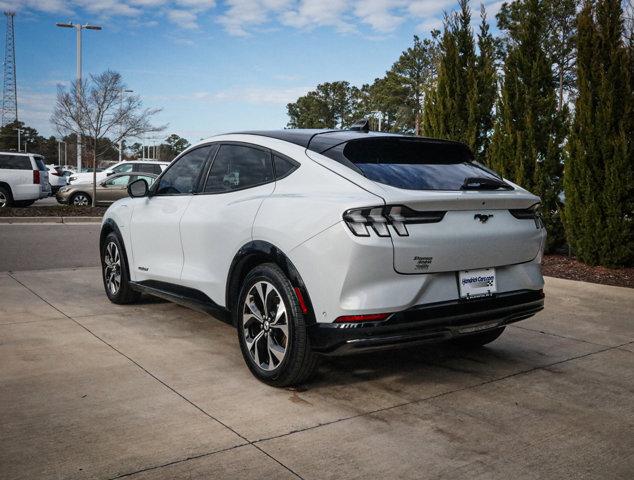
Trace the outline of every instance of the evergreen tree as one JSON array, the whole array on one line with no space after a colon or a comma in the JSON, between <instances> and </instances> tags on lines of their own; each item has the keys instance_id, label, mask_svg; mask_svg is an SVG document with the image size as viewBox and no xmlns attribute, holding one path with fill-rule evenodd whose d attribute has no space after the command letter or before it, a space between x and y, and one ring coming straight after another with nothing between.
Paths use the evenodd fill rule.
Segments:
<instances>
[{"instance_id":1,"label":"evergreen tree","mask_svg":"<svg viewBox=\"0 0 634 480\"><path fill-rule=\"evenodd\" d=\"M573 93L575 86L576 30L576 11L578 4L578 0L547 0L546 4L549 22L549 34L548 43L554 75L557 83L558 109L562 111L564 107L566 94Z\"/></svg>"},{"instance_id":2,"label":"evergreen tree","mask_svg":"<svg viewBox=\"0 0 634 480\"><path fill-rule=\"evenodd\" d=\"M459 0L459 11L445 16L444 29L440 45L440 57L436 87L427 97L425 107L424 130L427 135L435 137L462 141L475 148L478 134L477 121L478 115L478 100L475 44L471 27L471 13L468 0Z\"/></svg>"},{"instance_id":3,"label":"evergreen tree","mask_svg":"<svg viewBox=\"0 0 634 480\"><path fill-rule=\"evenodd\" d=\"M499 16L499 25L507 31L503 86L497 108L497 118L489 154L489 164L506 177L540 196L542 200L542 210L549 236L547 248L551 249L564 241L560 216L561 206L558 197L561 191L562 157L564 134L563 115L557 111L556 89L552 73L552 65L546 52L548 35L547 22L547 11L544 0L519 0L510 4L504 4Z\"/></svg>"},{"instance_id":4,"label":"evergreen tree","mask_svg":"<svg viewBox=\"0 0 634 480\"><path fill-rule=\"evenodd\" d=\"M587 0L578 17L577 95L574 118L569 141L569 155L565 171L566 210L565 215L567 237L578 258L587 263L611 266L632 264L634 257L634 175L633 171L634 101L632 90L632 42L624 43L623 11L619 0L600 0L595 3Z\"/></svg>"},{"instance_id":5,"label":"evergreen tree","mask_svg":"<svg viewBox=\"0 0 634 480\"><path fill-rule=\"evenodd\" d=\"M484 5L482 5L480 15L481 19L478 36L477 78L477 126L474 147L474 151L477 157L482 160L486 159L488 149L490 142L490 137L493 126L493 109L497 95L497 75L495 62L496 58L496 51L495 40L491 34L485 11Z\"/></svg>"}]
</instances>

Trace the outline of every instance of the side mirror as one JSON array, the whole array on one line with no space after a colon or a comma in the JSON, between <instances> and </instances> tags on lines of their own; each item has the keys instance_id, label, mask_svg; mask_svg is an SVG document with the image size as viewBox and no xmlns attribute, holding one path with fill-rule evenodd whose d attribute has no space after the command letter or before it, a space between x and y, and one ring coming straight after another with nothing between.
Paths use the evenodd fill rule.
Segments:
<instances>
[{"instance_id":1,"label":"side mirror","mask_svg":"<svg viewBox=\"0 0 634 480\"><path fill-rule=\"evenodd\" d=\"M138 179L128 184L127 188L128 194L131 198L147 197L149 192L148 182L144 179Z\"/></svg>"},{"instance_id":2,"label":"side mirror","mask_svg":"<svg viewBox=\"0 0 634 480\"><path fill-rule=\"evenodd\" d=\"M109 173L108 171L106 175L109 176L113 175L115 173L114 171L110 171Z\"/></svg>"}]
</instances>

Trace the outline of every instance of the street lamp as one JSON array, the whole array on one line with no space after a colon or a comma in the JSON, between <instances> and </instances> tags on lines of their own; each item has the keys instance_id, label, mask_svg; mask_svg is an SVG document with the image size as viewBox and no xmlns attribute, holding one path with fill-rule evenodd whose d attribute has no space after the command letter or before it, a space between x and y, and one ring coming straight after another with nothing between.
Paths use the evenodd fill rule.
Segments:
<instances>
[{"instance_id":1,"label":"street lamp","mask_svg":"<svg viewBox=\"0 0 634 480\"><path fill-rule=\"evenodd\" d=\"M123 126L121 123L121 127L120 132L121 136L119 140L119 162L123 161L122 160L123 142L123 135L122 137L123 130ZM127 89L123 89L122 87L120 95L120 115L122 115L123 107L123 98L125 93L133 93L133 90Z\"/></svg>"},{"instance_id":2,"label":"street lamp","mask_svg":"<svg viewBox=\"0 0 634 480\"><path fill-rule=\"evenodd\" d=\"M63 28L76 28L76 40L77 86L77 94L79 97L82 87L82 37L81 33L83 29L92 30L101 30L103 27L87 24L84 25L78 24L69 23L56 23L57 26ZM77 167L78 171L81 171L81 155L82 149L81 145L82 141L81 134L78 133L77 138Z\"/></svg>"}]
</instances>

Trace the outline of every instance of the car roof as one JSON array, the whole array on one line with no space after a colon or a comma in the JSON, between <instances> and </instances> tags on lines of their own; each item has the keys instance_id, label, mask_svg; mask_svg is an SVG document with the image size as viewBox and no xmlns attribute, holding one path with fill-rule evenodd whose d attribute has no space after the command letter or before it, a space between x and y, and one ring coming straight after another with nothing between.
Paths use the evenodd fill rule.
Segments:
<instances>
[{"instance_id":1,"label":"car roof","mask_svg":"<svg viewBox=\"0 0 634 480\"><path fill-rule=\"evenodd\" d=\"M263 136L289 142L303 147L316 152L321 153L337 145L353 140L371 138L401 138L412 139L442 143L465 145L460 142L451 141L411 135L380 132L367 132L352 130L328 129L285 129L283 130L260 130L233 132L234 134Z\"/></svg>"},{"instance_id":2,"label":"car roof","mask_svg":"<svg viewBox=\"0 0 634 480\"><path fill-rule=\"evenodd\" d=\"M107 177L108 179L115 178L123 176L137 175L146 176L153 176L157 177L158 175L154 173L148 172L120 172L118 173L114 173Z\"/></svg>"}]
</instances>

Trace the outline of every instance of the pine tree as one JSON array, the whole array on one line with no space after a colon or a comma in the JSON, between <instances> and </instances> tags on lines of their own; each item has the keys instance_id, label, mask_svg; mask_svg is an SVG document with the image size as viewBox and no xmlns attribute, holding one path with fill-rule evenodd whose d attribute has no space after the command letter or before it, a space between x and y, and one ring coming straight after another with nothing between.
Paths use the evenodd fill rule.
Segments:
<instances>
[{"instance_id":1,"label":"pine tree","mask_svg":"<svg viewBox=\"0 0 634 480\"><path fill-rule=\"evenodd\" d=\"M489 30L490 30L486 15L484 5L481 5L481 10L480 14L481 20L479 28L478 39L477 77L477 92L478 106L477 127L474 148L477 157L482 160L486 159L488 149L490 142L490 136L493 126L493 109L497 94L497 75L495 61L496 54L495 49L495 41Z\"/></svg>"},{"instance_id":2,"label":"pine tree","mask_svg":"<svg viewBox=\"0 0 634 480\"><path fill-rule=\"evenodd\" d=\"M425 102L424 133L430 136L462 141L474 149L478 134L477 121L478 115L478 101L475 44L470 24L471 20L471 13L468 0L459 0L459 11L446 16L440 47L440 57L436 87L427 97Z\"/></svg>"},{"instance_id":3,"label":"pine tree","mask_svg":"<svg viewBox=\"0 0 634 480\"><path fill-rule=\"evenodd\" d=\"M552 75L552 64L546 52L547 44L547 11L544 0L520 0L509 5L505 4L498 16L500 27L507 31L507 49L504 67L504 79L497 109L497 117L489 155L488 163L506 177L540 196L542 200L542 210L549 235L547 248L551 249L563 241L563 230L560 217L561 206L558 197L561 190L562 154L565 130L562 115L557 109L556 87Z\"/></svg>"},{"instance_id":4,"label":"pine tree","mask_svg":"<svg viewBox=\"0 0 634 480\"><path fill-rule=\"evenodd\" d=\"M634 100L632 90L632 42L624 43L623 11L619 0L600 0L595 3L587 0L578 16L577 95L575 107L575 116L569 139L569 155L565 170L566 209L565 214L567 237L578 258L587 263L611 266L632 264L634 257L634 229L633 225L634 201L634 164L632 140L634 136Z\"/></svg>"}]
</instances>

